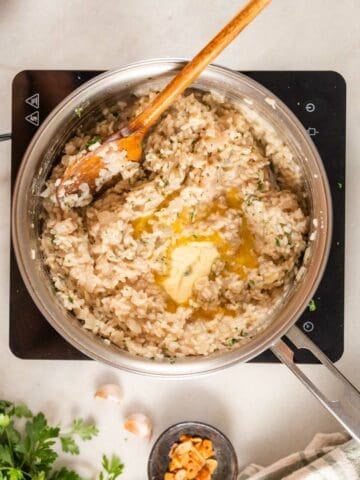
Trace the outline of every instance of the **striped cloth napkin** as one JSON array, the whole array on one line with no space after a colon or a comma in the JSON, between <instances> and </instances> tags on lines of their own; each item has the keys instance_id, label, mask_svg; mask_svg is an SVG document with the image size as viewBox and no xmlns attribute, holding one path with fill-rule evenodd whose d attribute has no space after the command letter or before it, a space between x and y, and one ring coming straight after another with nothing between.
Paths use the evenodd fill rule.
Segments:
<instances>
[{"instance_id":1,"label":"striped cloth napkin","mask_svg":"<svg viewBox=\"0 0 360 480\"><path fill-rule=\"evenodd\" d=\"M304 451L295 453L288 456L267 467L263 467L253 464L249 466L239 474L238 480L360 480L360 443L350 439L345 433L335 433L333 434L317 434Z\"/></svg>"}]
</instances>

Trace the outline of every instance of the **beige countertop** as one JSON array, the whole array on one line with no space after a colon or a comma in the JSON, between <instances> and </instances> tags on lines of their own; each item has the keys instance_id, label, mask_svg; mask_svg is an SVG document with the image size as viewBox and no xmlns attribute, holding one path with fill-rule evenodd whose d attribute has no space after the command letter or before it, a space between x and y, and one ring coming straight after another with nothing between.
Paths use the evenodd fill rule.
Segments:
<instances>
[{"instance_id":1,"label":"beige countertop","mask_svg":"<svg viewBox=\"0 0 360 480\"><path fill-rule=\"evenodd\" d=\"M124 433L121 427L122 419L127 412L137 410L148 412L154 420L156 436L170 424L185 419L203 420L219 427L230 437L236 447L241 465L251 461L263 464L304 446L316 431L335 431L340 427L285 367L278 365L238 365L222 372L199 378L179 381L144 378L121 372L93 362L49 361L23 361L13 356L8 347L10 175L10 142L0 144L0 227L0 250L2 261L0 277L0 302L2 306L0 321L0 397L27 402L34 409L42 409L55 421L66 421L76 414L96 417L101 430L100 438L82 446L83 460L90 466L99 465L101 452L120 454L127 465L123 480L140 480L145 478L146 461L151 446ZM0 0L0 133L11 131L11 80L18 71L28 68L110 69L132 61L154 57L191 57L231 16L243 2L239 0L131 0L108 0L101 2L94 0ZM345 354L337 364L359 389L360 315L360 225L358 218L360 202L360 143L360 2L356 0L274 0L272 5L224 52L216 62L235 69L250 70L336 70L345 77L348 88L347 118L346 235L346 273ZM95 386L109 381L119 382L125 393L121 406L93 401ZM305 369L318 382L333 390L331 379L324 378L323 367L308 365Z\"/></svg>"}]
</instances>

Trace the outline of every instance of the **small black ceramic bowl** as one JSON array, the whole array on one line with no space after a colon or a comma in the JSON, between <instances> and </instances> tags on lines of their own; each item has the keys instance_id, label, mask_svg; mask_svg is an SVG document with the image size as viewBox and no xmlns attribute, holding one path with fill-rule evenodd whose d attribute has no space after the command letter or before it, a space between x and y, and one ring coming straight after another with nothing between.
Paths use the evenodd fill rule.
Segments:
<instances>
[{"instance_id":1,"label":"small black ceramic bowl","mask_svg":"<svg viewBox=\"0 0 360 480\"><path fill-rule=\"evenodd\" d=\"M163 432L156 441L149 456L148 467L148 480L164 480L164 476L169 466L169 453L171 448L174 443L178 442L181 435L189 435L208 439L212 441L215 452L215 457L219 464L212 477L213 480L236 480L238 473L237 457L233 445L225 435L217 429L204 423L187 421L175 424Z\"/></svg>"}]
</instances>

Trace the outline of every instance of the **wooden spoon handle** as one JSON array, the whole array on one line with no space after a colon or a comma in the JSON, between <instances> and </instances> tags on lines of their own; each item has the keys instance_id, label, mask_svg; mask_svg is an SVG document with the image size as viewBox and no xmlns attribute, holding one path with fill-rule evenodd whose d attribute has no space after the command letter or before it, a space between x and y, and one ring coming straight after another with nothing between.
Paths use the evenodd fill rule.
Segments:
<instances>
[{"instance_id":1,"label":"wooden spoon handle","mask_svg":"<svg viewBox=\"0 0 360 480\"><path fill-rule=\"evenodd\" d=\"M251 21L269 4L271 0L251 0L198 54L172 79L172 80L157 96L151 104L138 116L130 122L129 127L130 131L141 130L146 131L174 101L176 97L184 91L200 74L212 60L218 56L221 52Z\"/></svg>"}]
</instances>

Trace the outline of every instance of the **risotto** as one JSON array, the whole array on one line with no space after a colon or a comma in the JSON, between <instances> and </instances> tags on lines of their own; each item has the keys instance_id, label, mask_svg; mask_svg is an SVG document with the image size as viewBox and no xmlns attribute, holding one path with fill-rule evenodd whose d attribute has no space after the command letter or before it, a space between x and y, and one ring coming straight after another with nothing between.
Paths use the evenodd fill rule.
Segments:
<instances>
[{"instance_id":1,"label":"risotto","mask_svg":"<svg viewBox=\"0 0 360 480\"><path fill-rule=\"evenodd\" d=\"M130 353L148 358L179 357L208 354L245 343L269 324L273 312L286 294L300 268L307 243L308 223L301 171L290 151L270 127L248 108L233 104L214 94L192 91L180 97L149 133L144 142L144 157L142 163L130 162L120 151L115 158L119 175L115 183L91 203L78 208L59 208L54 190L67 165L97 146L126 120L143 110L156 93L148 93L127 104L122 101L104 111L103 116L90 131L79 131L65 146L61 161L53 170L43 194L44 217L41 244L45 262L57 293L66 308L72 312L86 329Z\"/></svg>"}]
</instances>

